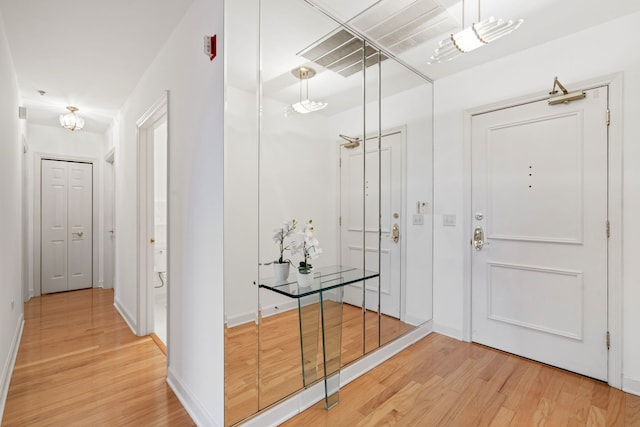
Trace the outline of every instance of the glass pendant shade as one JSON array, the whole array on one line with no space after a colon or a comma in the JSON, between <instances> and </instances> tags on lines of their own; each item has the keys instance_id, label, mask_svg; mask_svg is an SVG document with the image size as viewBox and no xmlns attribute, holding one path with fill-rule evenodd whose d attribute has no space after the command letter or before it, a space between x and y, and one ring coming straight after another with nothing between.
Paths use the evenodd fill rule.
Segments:
<instances>
[{"instance_id":1,"label":"glass pendant shade","mask_svg":"<svg viewBox=\"0 0 640 427\"><path fill-rule=\"evenodd\" d=\"M64 128L72 131L79 130L83 129L85 122L86 121L75 113L79 110L75 107L69 106L66 108L71 112L59 116L60 125Z\"/></svg>"},{"instance_id":2,"label":"glass pendant shade","mask_svg":"<svg viewBox=\"0 0 640 427\"><path fill-rule=\"evenodd\" d=\"M441 63L451 60L463 53L467 53L498 39L514 31L522 24L523 20L521 19L517 21L498 19L491 17L472 25L455 34L451 34L450 37L439 42L439 46L435 51L428 64Z\"/></svg>"},{"instance_id":3,"label":"glass pendant shade","mask_svg":"<svg viewBox=\"0 0 640 427\"><path fill-rule=\"evenodd\" d=\"M316 101L312 101L308 99L301 101L291 105L291 109L300 114L305 114L309 113L323 109L327 107L328 103Z\"/></svg>"},{"instance_id":4,"label":"glass pendant shade","mask_svg":"<svg viewBox=\"0 0 640 427\"><path fill-rule=\"evenodd\" d=\"M310 78L314 77L316 73L314 69L309 67L300 67L292 70L292 74L299 79L300 101L290 105L285 108L285 116L292 114L306 114L324 109L329 105L326 102L314 101L309 100L308 95L309 92L308 87L309 83L308 82ZM303 80L306 84L306 99L302 100L303 88Z\"/></svg>"}]
</instances>

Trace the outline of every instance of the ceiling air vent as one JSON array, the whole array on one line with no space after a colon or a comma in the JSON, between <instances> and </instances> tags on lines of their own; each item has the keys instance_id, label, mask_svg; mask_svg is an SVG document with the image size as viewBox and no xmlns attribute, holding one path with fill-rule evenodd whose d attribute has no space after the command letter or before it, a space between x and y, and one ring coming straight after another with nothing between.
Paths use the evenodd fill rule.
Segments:
<instances>
[{"instance_id":1,"label":"ceiling air vent","mask_svg":"<svg viewBox=\"0 0 640 427\"><path fill-rule=\"evenodd\" d=\"M435 0L383 0L362 12L349 21L349 26L391 54L398 56L402 53L427 41L440 38L443 33L447 33L459 26L456 20ZM315 63L339 73L345 77L362 70L363 40L344 29L339 29L309 46L297 54ZM367 45L365 51L368 67L378 62L377 49ZM388 59L382 55L382 60Z\"/></svg>"},{"instance_id":2,"label":"ceiling air vent","mask_svg":"<svg viewBox=\"0 0 640 427\"><path fill-rule=\"evenodd\" d=\"M336 32L322 39L301 51L297 54L313 62L347 77L362 70L363 51L364 41L344 29L341 29ZM371 66L378 62L377 50L368 45L364 48L367 66Z\"/></svg>"}]
</instances>

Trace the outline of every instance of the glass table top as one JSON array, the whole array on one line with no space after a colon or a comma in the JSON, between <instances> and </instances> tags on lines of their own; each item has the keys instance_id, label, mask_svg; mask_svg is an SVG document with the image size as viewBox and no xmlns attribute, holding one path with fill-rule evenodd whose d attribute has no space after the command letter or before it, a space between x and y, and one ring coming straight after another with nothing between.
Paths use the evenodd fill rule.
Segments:
<instances>
[{"instance_id":1,"label":"glass table top","mask_svg":"<svg viewBox=\"0 0 640 427\"><path fill-rule=\"evenodd\" d=\"M313 279L310 286L300 286L296 279L296 268L291 268L288 280L278 281L274 278L265 278L260 280L259 286L292 298L299 298L316 293L355 283L372 278L379 277L379 273L358 268L335 265L334 266L314 268L312 272Z\"/></svg>"}]
</instances>

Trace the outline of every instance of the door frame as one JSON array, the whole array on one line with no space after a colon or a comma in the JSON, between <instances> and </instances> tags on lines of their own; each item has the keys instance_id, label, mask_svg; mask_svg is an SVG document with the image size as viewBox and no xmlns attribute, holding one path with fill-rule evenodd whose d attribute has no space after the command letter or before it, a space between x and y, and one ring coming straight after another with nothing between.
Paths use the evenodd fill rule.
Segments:
<instances>
[{"instance_id":1,"label":"door frame","mask_svg":"<svg viewBox=\"0 0 640 427\"><path fill-rule=\"evenodd\" d=\"M607 315L608 329L611 337L608 355L608 384L618 389L622 389L622 322L623 318L622 281L622 120L623 113L622 102L623 76L621 72L584 81L568 82L568 86L585 90L605 86L609 86L609 108L612 113L608 130L608 213L610 224L610 237L608 241L608 294ZM548 99L550 95L545 91L505 100L464 111L463 142L464 199L462 216L463 232L463 243L467 249L463 251L463 340L471 342L471 269L473 250L471 245L473 225L471 196L472 172L471 168L472 160L471 156L472 116Z\"/></svg>"},{"instance_id":2,"label":"door frame","mask_svg":"<svg viewBox=\"0 0 640 427\"><path fill-rule=\"evenodd\" d=\"M93 230L92 253L92 288L99 287L100 244L101 238L99 225L100 213L100 203L99 190L101 183L99 180L100 174L98 158L86 157L72 156L34 152L34 180L33 185L34 189L33 193L34 197L33 210L33 237L34 241L33 250L33 289L30 291L31 297L36 297L41 295L41 246L42 242L41 217L41 166L42 160L47 160L88 163L92 165L92 224Z\"/></svg>"},{"instance_id":3,"label":"door frame","mask_svg":"<svg viewBox=\"0 0 640 427\"><path fill-rule=\"evenodd\" d=\"M153 140L153 130L158 121L166 120L167 126L167 151L170 147L169 126L169 92L165 91L161 98L157 101L136 121L137 131L137 156L138 174L137 197L137 228L138 232L136 269L138 278L137 283L137 335L142 336L149 335L153 330L153 293L150 284L153 273L153 262L154 252L147 241L149 227L154 224L153 209L149 208L149 197L148 186L153 180L153 160L150 156ZM170 196L168 189L167 194L167 265L170 265L170 216L169 212ZM170 339L169 334L170 315L170 299L168 294L167 302L167 349ZM167 188L169 189L169 169L170 160L167 155ZM167 284L170 280L170 268L167 268ZM169 286L167 290L169 295Z\"/></svg>"},{"instance_id":4,"label":"door frame","mask_svg":"<svg viewBox=\"0 0 640 427\"><path fill-rule=\"evenodd\" d=\"M405 322L406 314L406 273L407 233L409 223L407 203L407 125L401 125L382 130L380 133L376 132L372 132L365 137L365 140L372 139L378 139L379 134L382 137L398 133L401 135L401 192L400 217L403 221L401 233L400 245L400 308L400 321ZM340 218L342 209L341 202L342 187L341 178L341 167L337 167L336 192L338 199L336 205L336 218ZM336 149L337 163L340 164L341 158L341 149L345 141L336 141ZM341 224L336 229L336 241L340 243L340 250L339 259L342 259Z\"/></svg>"},{"instance_id":5,"label":"door frame","mask_svg":"<svg viewBox=\"0 0 640 427\"><path fill-rule=\"evenodd\" d=\"M103 235L103 271L101 284L104 289L113 289L115 286L115 240L116 218L115 204L116 196L115 192L116 190L115 180L116 176L115 157L115 147L111 147L105 155L103 166L103 186L104 196L103 213L105 214L103 222L104 226L102 231ZM111 230L107 230L107 209L109 207ZM111 245L107 252L107 241L111 240ZM107 179L107 170L110 170L110 174L109 179ZM107 274L107 270L112 270L108 273ZM109 277L110 281L105 280Z\"/></svg>"}]
</instances>

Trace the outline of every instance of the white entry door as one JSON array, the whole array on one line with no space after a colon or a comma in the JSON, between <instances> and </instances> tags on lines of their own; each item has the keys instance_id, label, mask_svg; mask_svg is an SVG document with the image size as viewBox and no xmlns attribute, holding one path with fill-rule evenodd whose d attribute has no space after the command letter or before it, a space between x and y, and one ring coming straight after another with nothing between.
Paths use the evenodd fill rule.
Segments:
<instances>
[{"instance_id":1,"label":"white entry door","mask_svg":"<svg viewBox=\"0 0 640 427\"><path fill-rule=\"evenodd\" d=\"M383 314L399 318L401 313L401 249L400 238L403 230L402 193L402 133L397 132L382 136L380 153L378 152L377 138L368 140L365 154L363 150L363 144L355 148L341 147L340 175L341 191L341 265L362 268L364 260L365 269L380 272L380 278L366 281L365 303L368 310L378 311L378 304ZM345 287L344 302L361 307L363 298L362 283ZM381 240L378 246L378 230L380 220ZM398 239L394 239L394 226L397 231ZM366 213L363 225L363 208Z\"/></svg>"},{"instance_id":2,"label":"white entry door","mask_svg":"<svg viewBox=\"0 0 640 427\"><path fill-rule=\"evenodd\" d=\"M486 243L472 253L472 341L493 347L602 380L607 379L607 178L607 86L586 91L586 99L551 107L546 100L474 116L472 122L472 235L482 232Z\"/></svg>"},{"instance_id":3,"label":"white entry door","mask_svg":"<svg viewBox=\"0 0 640 427\"><path fill-rule=\"evenodd\" d=\"M92 253L93 249L92 236L92 164L50 160L42 160L41 169L41 220L42 224L41 287L42 294L92 287Z\"/></svg>"}]
</instances>

